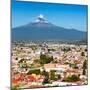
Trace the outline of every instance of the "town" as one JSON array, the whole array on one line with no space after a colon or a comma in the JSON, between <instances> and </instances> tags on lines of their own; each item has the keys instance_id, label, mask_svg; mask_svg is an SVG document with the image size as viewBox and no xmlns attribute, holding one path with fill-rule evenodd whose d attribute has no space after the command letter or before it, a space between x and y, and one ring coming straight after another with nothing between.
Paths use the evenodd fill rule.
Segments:
<instances>
[{"instance_id":1,"label":"town","mask_svg":"<svg viewBox=\"0 0 90 90\"><path fill-rule=\"evenodd\" d=\"M26 42L15 42L13 43L12 44L12 49L11 53L12 63L11 67L12 73L11 71L12 81L12 87L15 88L32 88L49 87L65 86L82 85L87 85L88 81L87 79L88 77L87 67L88 63L87 58L88 60L87 51L87 45L85 44L80 44L76 45L76 44L53 43L47 42L49 43L43 42L44 43Z\"/></svg>"}]
</instances>

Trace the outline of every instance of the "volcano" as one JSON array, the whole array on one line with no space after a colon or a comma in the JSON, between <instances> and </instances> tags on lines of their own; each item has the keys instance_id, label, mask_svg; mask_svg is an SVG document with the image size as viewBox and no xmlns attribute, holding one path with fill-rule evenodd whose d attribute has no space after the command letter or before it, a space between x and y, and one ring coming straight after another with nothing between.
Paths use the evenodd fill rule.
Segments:
<instances>
[{"instance_id":1,"label":"volcano","mask_svg":"<svg viewBox=\"0 0 90 90\"><path fill-rule=\"evenodd\" d=\"M11 33L12 41L26 40L24 41L31 40L81 40L85 38L86 38L86 32L80 31L76 29L69 29L55 25L54 24L47 21L44 17L45 16L41 14L37 17L36 21L28 23L28 24L14 28L13 27Z\"/></svg>"}]
</instances>

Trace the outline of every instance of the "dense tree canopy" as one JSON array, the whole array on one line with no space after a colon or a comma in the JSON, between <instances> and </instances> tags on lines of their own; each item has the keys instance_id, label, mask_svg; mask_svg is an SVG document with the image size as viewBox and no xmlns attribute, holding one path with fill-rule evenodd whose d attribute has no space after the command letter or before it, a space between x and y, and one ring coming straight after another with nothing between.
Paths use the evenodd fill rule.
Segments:
<instances>
[{"instance_id":1,"label":"dense tree canopy","mask_svg":"<svg viewBox=\"0 0 90 90\"><path fill-rule=\"evenodd\" d=\"M75 82L80 80L80 78L78 76L74 75L70 76L72 77L68 77L63 81L70 82Z\"/></svg>"},{"instance_id":2,"label":"dense tree canopy","mask_svg":"<svg viewBox=\"0 0 90 90\"><path fill-rule=\"evenodd\" d=\"M51 56L51 57L47 55L41 54L40 57L40 64L46 64L51 62L52 60L53 62L53 56Z\"/></svg>"}]
</instances>

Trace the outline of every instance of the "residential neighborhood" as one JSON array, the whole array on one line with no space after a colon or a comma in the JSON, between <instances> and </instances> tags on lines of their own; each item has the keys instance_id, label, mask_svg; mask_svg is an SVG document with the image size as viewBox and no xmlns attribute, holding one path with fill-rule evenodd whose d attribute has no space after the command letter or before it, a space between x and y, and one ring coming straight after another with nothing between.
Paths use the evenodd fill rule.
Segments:
<instances>
[{"instance_id":1,"label":"residential neighborhood","mask_svg":"<svg viewBox=\"0 0 90 90\"><path fill-rule=\"evenodd\" d=\"M17 88L32 88L49 87L65 86L78 85L86 85L88 82L87 61L88 58L87 53L87 45L85 44L78 44L80 45L72 44L54 43L49 43L51 42L46 43L46 42L41 43L29 42L13 42L12 45L12 51L11 55L12 59L12 63L11 68L12 72L11 78L12 76L12 87Z\"/></svg>"}]
</instances>

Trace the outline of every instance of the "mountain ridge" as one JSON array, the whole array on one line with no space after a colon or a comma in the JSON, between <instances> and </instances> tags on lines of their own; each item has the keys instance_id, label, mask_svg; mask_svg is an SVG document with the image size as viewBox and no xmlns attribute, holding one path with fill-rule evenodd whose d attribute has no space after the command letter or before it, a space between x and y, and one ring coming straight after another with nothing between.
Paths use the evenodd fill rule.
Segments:
<instances>
[{"instance_id":1,"label":"mountain ridge","mask_svg":"<svg viewBox=\"0 0 90 90\"><path fill-rule=\"evenodd\" d=\"M12 40L46 40L50 39L54 40L52 39L63 40L81 40L85 38L86 38L86 34L87 32L80 31L76 29L70 28L72 29L68 29L63 27L57 26L51 23L46 21L42 15L40 16L39 16L37 20L35 22L31 22L25 25L14 28L12 28L12 33L11 31L12 35Z\"/></svg>"}]
</instances>

